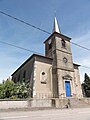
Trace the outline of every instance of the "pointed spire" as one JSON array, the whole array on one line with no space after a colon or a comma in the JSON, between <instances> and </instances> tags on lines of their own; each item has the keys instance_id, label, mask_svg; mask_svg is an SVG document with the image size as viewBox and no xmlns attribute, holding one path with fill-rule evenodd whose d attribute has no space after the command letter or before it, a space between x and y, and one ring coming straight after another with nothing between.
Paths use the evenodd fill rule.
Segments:
<instances>
[{"instance_id":1,"label":"pointed spire","mask_svg":"<svg viewBox=\"0 0 90 120\"><path fill-rule=\"evenodd\" d=\"M52 33L57 32L57 33L61 33L60 30L56 17L54 19L54 24Z\"/></svg>"}]
</instances>

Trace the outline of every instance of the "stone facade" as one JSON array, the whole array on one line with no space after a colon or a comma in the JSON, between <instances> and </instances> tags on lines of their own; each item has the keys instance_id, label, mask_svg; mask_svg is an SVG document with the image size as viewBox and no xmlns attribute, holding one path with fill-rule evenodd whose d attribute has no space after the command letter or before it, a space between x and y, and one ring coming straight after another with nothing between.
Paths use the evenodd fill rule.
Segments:
<instances>
[{"instance_id":1,"label":"stone facade","mask_svg":"<svg viewBox=\"0 0 90 120\"><path fill-rule=\"evenodd\" d=\"M71 38L68 37L60 33L59 32L58 27L55 27L55 22L53 32L44 43L45 43L45 56L37 55L35 54L33 55L16 70L12 75L12 80L16 82L20 80L24 80L30 83L31 87L31 97L36 98L41 98L39 99L46 98L58 98L73 97L80 98L82 97L82 93L80 81L79 69L79 65L73 63L71 48L70 43ZM56 18L55 21L56 23ZM56 29L54 28L58 28Z\"/></svg>"},{"instance_id":2,"label":"stone facade","mask_svg":"<svg viewBox=\"0 0 90 120\"><path fill-rule=\"evenodd\" d=\"M71 38L67 37L68 36L63 35L60 33L55 32L44 42L45 44L45 54L46 56L51 58L53 59L52 64L52 71L53 75L52 73L53 89L53 97L58 97L60 98L67 97L66 92L66 86L65 82L70 83L70 96L75 97L82 97L82 93L81 86L80 82L79 69L78 70L79 65L73 63L72 56L71 48L70 46L70 42Z\"/></svg>"}]
</instances>

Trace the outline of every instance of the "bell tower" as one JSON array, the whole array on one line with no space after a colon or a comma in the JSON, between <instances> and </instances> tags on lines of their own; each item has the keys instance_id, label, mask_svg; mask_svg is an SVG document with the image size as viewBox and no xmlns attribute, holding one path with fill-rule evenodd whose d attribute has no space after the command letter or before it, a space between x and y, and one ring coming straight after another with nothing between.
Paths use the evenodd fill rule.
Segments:
<instances>
[{"instance_id":1,"label":"bell tower","mask_svg":"<svg viewBox=\"0 0 90 120\"><path fill-rule=\"evenodd\" d=\"M55 16L53 30L51 36L44 42L45 44L45 56L52 58L55 63L56 67L55 65L54 67L64 70L69 70L73 71L74 68L73 67L72 55L71 51L70 42L71 38L66 36L62 34L61 35L60 29L56 18Z\"/></svg>"},{"instance_id":2,"label":"bell tower","mask_svg":"<svg viewBox=\"0 0 90 120\"><path fill-rule=\"evenodd\" d=\"M52 58L52 71L53 81L52 79L53 83L53 97L60 97L58 98L64 97L68 97L72 96L72 95L74 91L73 87L74 81L74 67L72 57L72 55L70 43L71 38L62 34L61 35L60 29L56 18L55 16L53 29L52 33L47 39L44 43L45 43L45 56L48 57ZM67 89L68 88L70 89Z\"/></svg>"},{"instance_id":3,"label":"bell tower","mask_svg":"<svg viewBox=\"0 0 90 120\"><path fill-rule=\"evenodd\" d=\"M54 33L60 33L60 27L59 29L58 23L56 17L54 19L54 23L52 33L50 37L44 42L45 44L45 56L52 58L52 53L56 46L55 45L55 37Z\"/></svg>"}]
</instances>

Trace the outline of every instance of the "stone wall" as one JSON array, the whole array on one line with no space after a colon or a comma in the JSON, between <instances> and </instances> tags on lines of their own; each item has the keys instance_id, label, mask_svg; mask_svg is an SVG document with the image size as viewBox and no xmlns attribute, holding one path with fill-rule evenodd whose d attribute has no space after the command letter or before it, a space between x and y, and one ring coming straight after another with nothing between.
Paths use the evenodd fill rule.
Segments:
<instances>
[{"instance_id":1,"label":"stone wall","mask_svg":"<svg viewBox=\"0 0 90 120\"><path fill-rule=\"evenodd\" d=\"M27 102L29 103L28 106L31 107L52 107L52 100L50 99L33 99Z\"/></svg>"},{"instance_id":2,"label":"stone wall","mask_svg":"<svg viewBox=\"0 0 90 120\"><path fill-rule=\"evenodd\" d=\"M9 100L11 101L7 100L1 101L0 99L0 109L9 109L14 108L12 109L21 108L27 108L28 106L28 102L26 101L13 101Z\"/></svg>"},{"instance_id":3,"label":"stone wall","mask_svg":"<svg viewBox=\"0 0 90 120\"><path fill-rule=\"evenodd\" d=\"M54 99L35 99L25 100L27 101L23 100L15 100L17 101L13 100L12 101L10 100L0 100L0 109L11 109L22 108L20 109L25 108L30 108L28 109L33 108L53 108L51 107L58 108L62 108L60 109L65 108L66 108L68 104L69 100L69 99L64 98L66 99L62 99L54 98L56 99L52 98ZM77 107L77 106L80 107L87 107L88 106L89 108L90 102L90 98L83 98L79 100L80 99L74 99L74 97L72 102L72 99L70 99L70 103L72 108ZM73 106L72 104L73 103Z\"/></svg>"},{"instance_id":4,"label":"stone wall","mask_svg":"<svg viewBox=\"0 0 90 120\"><path fill-rule=\"evenodd\" d=\"M44 61L40 62L39 61L35 61L34 70L34 77L33 92L33 98L39 98L37 99L47 98L51 98L52 96L52 65L50 64L45 63ZM45 75L43 76L42 74L44 71Z\"/></svg>"},{"instance_id":5,"label":"stone wall","mask_svg":"<svg viewBox=\"0 0 90 120\"><path fill-rule=\"evenodd\" d=\"M10 109L23 108L27 108L40 107L52 107L52 100L48 99L31 99L26 101L20 100L11 100L13 101L9 100L0 100L0 109Z\"/></svg>"}]
</instances>

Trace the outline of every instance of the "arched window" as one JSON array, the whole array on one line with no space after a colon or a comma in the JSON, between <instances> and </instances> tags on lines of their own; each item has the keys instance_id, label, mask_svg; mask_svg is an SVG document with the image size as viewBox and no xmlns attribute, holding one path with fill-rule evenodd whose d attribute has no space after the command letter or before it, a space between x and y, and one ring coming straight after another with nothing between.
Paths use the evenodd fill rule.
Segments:
<instances>
[{"instance_id":1,"label":"arched window","mask_svg":"<svg viewBox=\"0 0 90 120\"><path fill-rule=\"evenodd\" d=\"M23 75L24 80L26 77L26 70L24 70Z\"/></svg>"},{"instance_id":2,"label":"arched window","mask_svg":"<svg viewBox=\"0 0 90 120\"><path fill-rule=\"evenodd\" d=\"M48 49L50 50L52 47L52 42L51 38L48 42Z\"/></svg>"},{"instance_id":3,"label":"arched window","mask_svg":"<svg viewBox=\"0 0 90 120\"><path fill-rule=\"evenodd\" d=\"M26 76L26 70L24 70L23 73L23 82L25 82Z\"/></svg>"},{"instance_id":4,"label":"arched window","mask_svg":"<svg viewBox=\"0 0 90 120\"><path fill-rule=\"evenodd\" d=\"M41 81L40 79L41 83L46 84L47 78L47 73L43 71L42 70L40 77Z\"/></svg>"},{"instance_id":5,"label":"arched window","mask_svg":"<svg viewBox=\"0 0 90 120\"><path fill-rule=\"evenodd\" d=\"M13 78L14 83L16 83L16 77Z\"/></svg>"},{"instance_id":6,"label":"arched window","mask_svg":"<svg viewBox=\"0 0 90 120\"><path fill-rule=\"evenodd\" d=\"M64 39L61 40L62 46L64 48L66 48L66 43Z\"/></svg>"},{"instance_id":7,"label":"arched window","mask_svg":"<svg viewBox=\"0 0 90 120\"><path fill-rule=\"evenodd\" d=\"M20 73L18 76L18 83L20 80Z\"/></svg>"}]
</instances>

